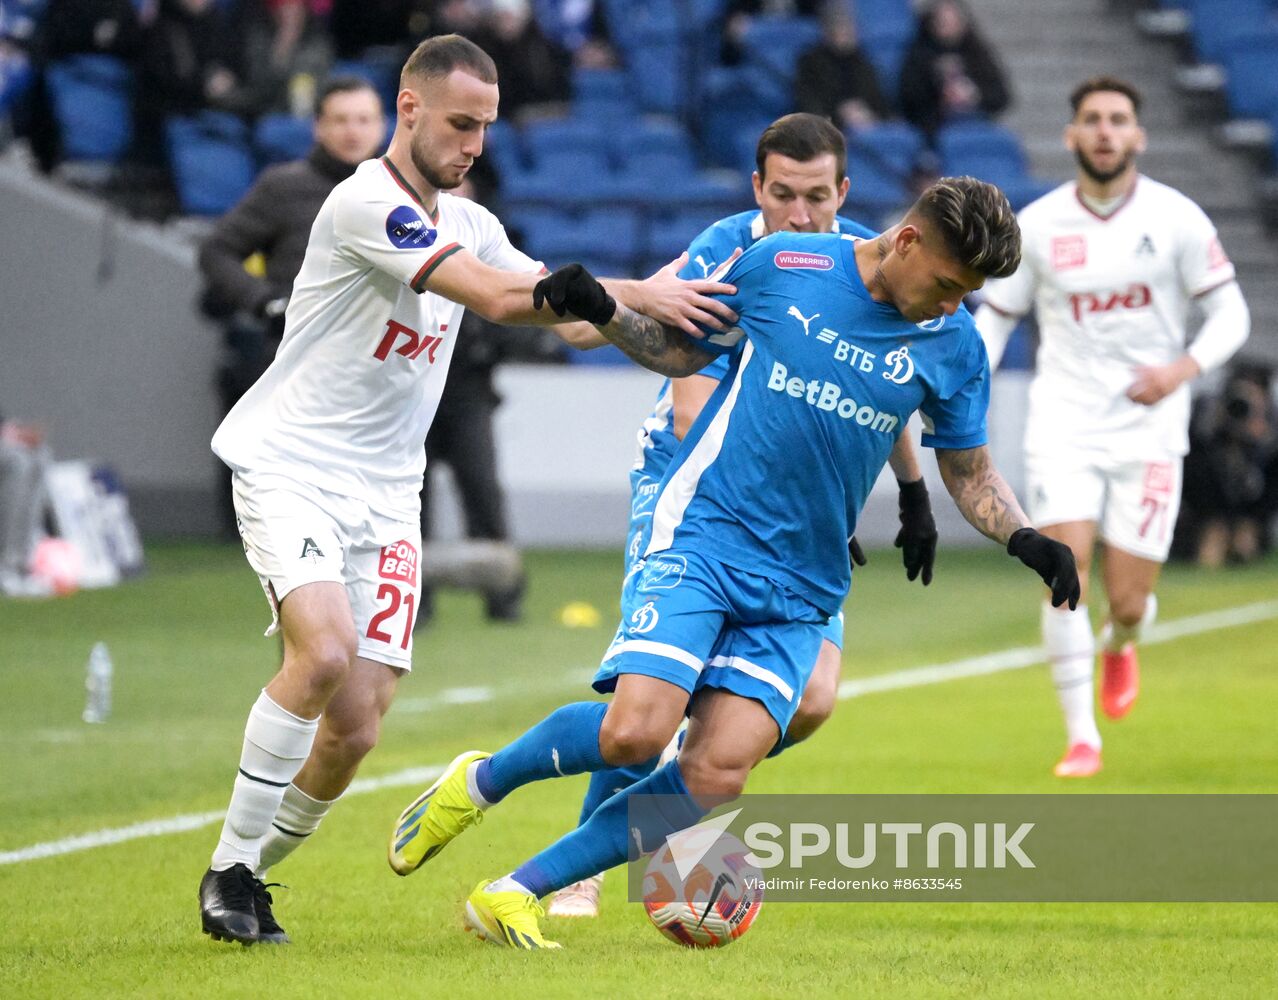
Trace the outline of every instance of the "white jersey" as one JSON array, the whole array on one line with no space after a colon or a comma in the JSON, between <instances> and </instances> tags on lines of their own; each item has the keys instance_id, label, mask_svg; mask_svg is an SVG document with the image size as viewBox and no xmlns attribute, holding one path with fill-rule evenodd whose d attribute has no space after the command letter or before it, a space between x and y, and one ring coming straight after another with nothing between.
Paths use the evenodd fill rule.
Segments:
<instances>
[{"instance_id":1,"label":"white jersey","mask_svg":"<svg viewBox=\"0 0 1278 1000\"><path fill-rule=\"evenodd\" d=\"M1173 188L1141 176L1125 202L1106 218L1093 213L1080 199L1075 182L1064 184L1023 209L1019 216L1023 240L1022 264L1013 276L986 284L986 302L1001 313L1020 316L1035 308L1041 335L1035 376L1031 386L1025 445L1029 456L1052 455L1067 441L1070 448L1121 460L1182 456L1188 450L1189 388L1184 384L1152 408L1133 403L1125 396L1137 367L1168 364L1185 353L1186 323L1190 300L1235 279L1234 268L1222 248L1212 223L1196 204Z\"/></svg>"},{"instance_id":2,"label":"white jersey","mask_svg":"<svg viewBox=\"0 0 1278 1000\"><path fill-rule=\"evenodd\" d=\"M214 435L212 450L234 470L283 474L335 493L364 499L375 511L404 520L417 520L425 461L424 442L442 393L464 306L421 289L434 268L463 247L488 265L510 271L539 272L543 266L512 247L502 226L489 211L470 201L441 192L434 216L387 158L367 160L333 190L318 213L286 313L285 333L273 364L232 409Z\"/></svg>"}]
</instances>

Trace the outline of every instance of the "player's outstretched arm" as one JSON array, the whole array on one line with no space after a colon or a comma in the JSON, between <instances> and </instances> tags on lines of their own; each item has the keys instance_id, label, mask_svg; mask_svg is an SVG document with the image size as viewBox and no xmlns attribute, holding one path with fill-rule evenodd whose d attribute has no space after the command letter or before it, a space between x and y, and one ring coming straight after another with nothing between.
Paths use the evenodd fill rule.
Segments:
<instances>
[{"instance_id":1,"label":"player's outstretched arm","mask_svg":"<svg viewBox=\"0 0 1278 1000\"><path fill-rule=\"evenodd\" d=\"M534 307L548 306L555 316L575 315L595 325L606 338L642 366L669 377L682 377L698 371L712 360L713 354L701 348L685 333L635 312L612 298L598 281L580 264L571 264L554 272L537 283L533 295Z\"/></svg>"},{"instance_id":2,"label":"player's outstretched arm","mask_svg":"<svg viewBox=\"0 0 1278 1000\"><path fill-rule=\"evenodd\" d=\"M1036 572L1052 592L1051 601L1054 607L1067 603L1072 611L1077 605L1081 592L1075 560L1069 547L1040 533L1031 527L1013 492L994 466L987 445L969 449L936 449L937 461L945 484L959 510L972 525L988 537L1005 545L1009 554L1015 556Z\"/></svg>"},{"instance_id":3,"label":"player's outstretched arm","mask_svg":"<svg viewBox=\"0 0 1278 1000\"><path fill-rule=\"evenodd\" d=\"M725 302L711 296L735 294L735 287L717 280L741 254L739 247L712 275L704 279L683 279L678 276L688 262L687 251L643 281L624 279L602 279L603 286L618 301L633 310L699 338L703 328L724 331L737 321L737 315Z\"/></svg>"}]
</instances>

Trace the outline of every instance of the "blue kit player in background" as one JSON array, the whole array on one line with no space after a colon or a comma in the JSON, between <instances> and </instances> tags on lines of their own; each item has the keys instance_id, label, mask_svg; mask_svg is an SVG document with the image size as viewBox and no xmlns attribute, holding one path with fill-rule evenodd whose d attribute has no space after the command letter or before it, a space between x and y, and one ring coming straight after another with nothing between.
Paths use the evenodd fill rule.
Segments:
<instances>
[{"instance_id":1,"label":"blue kit player in background","mask_svg":"<svg viewBox=\"0 0 1278 1000\"><path fill-rule=\"evenodd\" d=\"M538 283L533 302L589 319L634 359L674 376L703 368L712 352L730 350L730 369L686 437L660 484L642 564L627 579L622 609L626 630L615 639L594 682L597 691L615 690L613 701L566 704L496 754L464 752L418 802L413 823L393 849L409 849L423 863L515 789L534 781L640 763L662 751L687 713L689 732L679 756L600 805L587 822L500 879L480 882L466 903L466 927L487 940L519 948L556 947L540 933L541 897L660 845L666 835L699 822L712 804L740 795L750 771L784 735L810 674L829 618L839 610L851 580L846 548L865 500L911 414L919 410L949 493L968 521L1035 571L1052 591L1053 605L1078 603L1079 579L1070 548L1035 531L991 459L986 443L989 368L983 345L961 300L991 277L1014 273L1021 256L1016 217L999 189L971 178L944 178L926 190L902 221L874 240L836 234L775 234L758 241L738 259L723 280L737 289L724 300L739 316L736 328L698 341L610 301L597 281L578 265L563 268ZM632 795L662 795L662 814L632 844L627 805ZM795 321L791 310L823 319L819 332Z\"/></svg>"},{"instance_id":2,"label":"blue kit player in background","mask_svg":"<svg viewBox=\"0 0 1278 1000\"><path fill-rule=\"evenodd\" d=\"M735 214L708 227L689 246L680 276L689 279L704 278L732 260L734 254L773 232L843 233L870 239L878 234L838 214L849 189L844 136L827 118L797 112L778 119L763 132L756 147L756 171L751 178L758 209ZM632 506L624 561L625 578L641 556L660 483L682 439L728 371L730 356L724 353L696 374L663 383L654 409L640 428L638 454L630 475ZM908 578L930 583L937 541L935 522L911 437L902 433L888 459L900 487L901 528L895 543L902 548ZM843 612L829 618L814 668L792 719L774 754L811 736L834 711L842 668ZM641 765L594 772L578 820L584 824L605 799L653 771L662 757L655 757ZM559 890L547 909L551 916L597 916L603 873ZM791 315L815 336L824 328L820 315ZM860 566L866 562L853 538L849 557ZM678 750L673 742L667 752Z\"/></svg>"}]
</instances>

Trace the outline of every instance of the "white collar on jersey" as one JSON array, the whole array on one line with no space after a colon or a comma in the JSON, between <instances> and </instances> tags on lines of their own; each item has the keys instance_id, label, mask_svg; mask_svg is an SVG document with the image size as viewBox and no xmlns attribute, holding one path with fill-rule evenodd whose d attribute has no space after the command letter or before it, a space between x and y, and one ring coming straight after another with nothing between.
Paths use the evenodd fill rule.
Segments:
<instances>
[{"instance_id":1,"label":"white collar on jersey","mask_svg":"<svg viewBox=\"0 0 1278 1000\"><path fill-rule=\"evenodd\" d=\"M765 228L763 213L760 211L753 220L751 226L751 235L752 241L757 241L767 234ZM836 233L840 232L837 216L832 224L829 232Z\"/></svg>"}]
</instances>

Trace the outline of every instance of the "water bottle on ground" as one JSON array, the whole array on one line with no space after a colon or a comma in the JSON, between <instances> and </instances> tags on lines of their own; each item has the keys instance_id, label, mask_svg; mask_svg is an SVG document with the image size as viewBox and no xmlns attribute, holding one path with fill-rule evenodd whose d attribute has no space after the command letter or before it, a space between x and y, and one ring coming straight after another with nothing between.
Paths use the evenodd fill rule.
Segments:
<instances>
[{"instance_id":1,"label":"water bottle on ground","mask_svg":"<svg viewBox=\"0 0 1278 1000\"><path fill-rule=\"evenodd\" d=\"M113 664L105 642L98 642L93 647L87 664L86 675L87 701L82 716L83 721L87 723L104 723L110 715L112 700L112 686Z\"/></svg>"}]
</instances>

